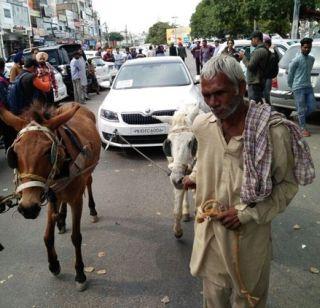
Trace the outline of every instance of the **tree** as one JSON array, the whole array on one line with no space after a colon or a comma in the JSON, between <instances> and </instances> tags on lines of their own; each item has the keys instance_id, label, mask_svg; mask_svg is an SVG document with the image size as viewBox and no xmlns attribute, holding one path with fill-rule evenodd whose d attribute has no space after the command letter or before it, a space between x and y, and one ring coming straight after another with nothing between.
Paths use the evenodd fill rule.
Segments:
<instances>
[{"instance_id":1,"label":"tree","mask_svg":"<svg viewBox=\"0 0 320 308\"><path fill-rule=\"evenodd\" d=\"M124 39L124 38L122 34L118 32L111 32L107 34L106 37L107 41L109 39L111 41L117 41L117 42L125 40Z\"/></svg>"},{"instance_id":2,"label":"tree","mask_svg":"<svg viewBox=\"0 0 320 308\"><path fill-rule=\"evenodd\" d=\"M174 27L167 22L158 22L149 28L149 31L146 40L147 43L150 43L154 45L165 44L167 40L166 35L166 30L171 28Z\"/></svg>"},{"instance_id":3,"label":"tree","mask_svg":"<svg viewBox=\"0 0 320 308\"><path fill-rule=\"evenodd\" d=\"M277 33L284 35L288 33L291 27L292 16L293 12L293 0L278 0L274 1L268 0L202 0L197 7L195 12L191 18L191 33L193 37L209 37L216 36L220 37L229 34L236 36L238 34L248 35L254 29L254 21L256 21L258 29L267 33ZM301 0L301 6L310 8L314 8L320 4L320 0Z\"/></svg>"}]
</instances>

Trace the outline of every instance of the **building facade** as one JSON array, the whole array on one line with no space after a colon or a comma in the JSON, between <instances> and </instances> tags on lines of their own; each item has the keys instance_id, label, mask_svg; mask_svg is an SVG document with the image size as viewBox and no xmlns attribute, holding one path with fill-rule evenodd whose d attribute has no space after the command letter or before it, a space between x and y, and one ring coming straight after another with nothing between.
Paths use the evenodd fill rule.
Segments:
<instances>
[{"instance_id":1,"label":"building facade","mask_svg":"<svg viewBox=\"0 0 320 308\"><path fill-rule=\"evenodd\" d=\"M92 0L0 0L0 56L7 56L19 49L29 48L34 46L49 45L60 43L71 43L75 42L83 44L88 48L93 47L99 42L101 42L102 35L101 30L100 19L97 12L92 8Z\"/></svg>"}]
</instances>

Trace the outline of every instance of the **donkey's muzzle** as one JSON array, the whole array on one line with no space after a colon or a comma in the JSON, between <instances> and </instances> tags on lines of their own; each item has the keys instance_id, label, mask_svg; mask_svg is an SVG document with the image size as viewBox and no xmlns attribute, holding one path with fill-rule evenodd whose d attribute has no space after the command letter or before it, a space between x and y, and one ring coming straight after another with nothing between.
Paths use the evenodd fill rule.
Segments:
<instances>
[{"instance_id":1,"label":"donkey's muzzle","mask_svg":"<svg viewBox=\"0 0 320 308\"><path fill-rule=\"evenodd\" d=\"M20 204L18 207L18 211L25 217L23 218L29 219L33 219L37 218L39 214L41 209L40 205L36 204L33 205L29 207L22 207Z\"/></svg>"}]
</instances>

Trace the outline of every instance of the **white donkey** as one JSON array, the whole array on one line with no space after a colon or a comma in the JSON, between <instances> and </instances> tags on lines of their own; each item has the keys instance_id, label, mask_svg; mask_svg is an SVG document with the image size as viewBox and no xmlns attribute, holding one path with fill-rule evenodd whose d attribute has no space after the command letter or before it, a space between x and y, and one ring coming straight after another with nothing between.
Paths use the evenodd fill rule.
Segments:
<instances>
[{"instance_id":1,"label":"white donkey","mask_svg":"<svg viewBox=\"0 0 320 308\"><path fill-rule=\"evenodd\" d=\"M190 174L194 165L197 148L197 142L195 137L191 130L192 123L200 111L199 105L192 105L188 105L184 108L175 112L175 113L172 117L160 116L154 117L163 122L171 125L171 127L167 138L163 144L163 150L169 162L168 167L171 171L170 179L174 187L174 214L175 220L173 229L176 238L181 238L183 235L183 230L181 226L181 219L186 222L190 220L190 206L188 192L184 190L182 180L186 175Z\"/></svg>"}]
</instances>

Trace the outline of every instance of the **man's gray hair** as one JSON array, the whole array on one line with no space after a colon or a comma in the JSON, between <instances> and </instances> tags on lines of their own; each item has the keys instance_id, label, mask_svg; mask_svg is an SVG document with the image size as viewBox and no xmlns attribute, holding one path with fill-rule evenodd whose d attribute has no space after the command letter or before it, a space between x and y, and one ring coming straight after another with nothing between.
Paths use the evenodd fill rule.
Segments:
<instances>
[{"instance_id":1,"label":"man's gray hair","mask_svg":"<svg viewBox=\"0 0 320 308\"><path fill-rule=\"evenodd\" d=\"M245 81L245 76L242 69L240 65L236 59L230 56L226 55L220 55L211 58L204 66L201 73L201 78L208 80L212 79L214 77L219 73L224 73L233 84L239 89L240 83Z\"/></svg>"}]
</instances>

